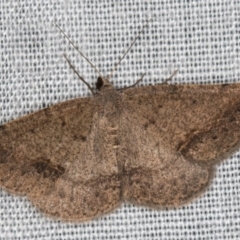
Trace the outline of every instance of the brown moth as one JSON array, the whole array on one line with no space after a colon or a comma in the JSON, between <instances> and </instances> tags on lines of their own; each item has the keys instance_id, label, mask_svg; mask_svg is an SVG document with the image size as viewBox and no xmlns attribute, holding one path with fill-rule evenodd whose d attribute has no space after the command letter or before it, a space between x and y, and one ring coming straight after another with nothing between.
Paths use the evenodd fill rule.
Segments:
<instances>
[{"instance_id":1,"label":"brown moth","mask_svg":"<svg viewBox=\"0 0 240 240\"><path fill-rule=\"evenodd\" d=\"M240 84L208 85L175 85L161 84L153 86L133 87L117 90L113 87L108 78L98 77L95 91L79 76L87 85L93 93L93 97L76 99L57 104L0 126L0 187L12 193L26 196L36 206L45 213L51 216L68 221L82 221L89 220L113 210L123 201L160 208L183 205L196 197L208 186L214 172L214 167L218 161L229 156L240 147Z\"/></svg>"}]
</instances>

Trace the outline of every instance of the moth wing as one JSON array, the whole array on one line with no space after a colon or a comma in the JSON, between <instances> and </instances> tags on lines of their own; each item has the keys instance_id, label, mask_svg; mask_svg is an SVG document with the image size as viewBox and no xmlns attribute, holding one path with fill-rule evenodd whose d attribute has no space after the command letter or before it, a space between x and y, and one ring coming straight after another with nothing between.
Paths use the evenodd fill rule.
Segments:
<instances>
[{"instance_id":1,"label":"moth wing","mask_svg":"<svg viewBox=\"0 0 240 240\"><path fill-rule=\"evenodd\" d=\"M230 84L228 85L158 85L126 90L122 94L122 101L124 108L124 115L122 119L121 140L123 143L120 156L123 160L125 173L123 187L123 195L126 200L132 201L143 204L151 204L157 206L167 206L183 204L195 197L205 189L212 175L213 165L216 161L224 156L228 155L240 145L240 84ZM125 141L122 139L126 135Z\"/></svg>"},{"instance_id":2,"label":"moth wing","mask_svg":"<svg viewBox=\"0 0 240 240\"><path fill-rule=\"evenodd\" d=\"M80 221L87 220L110 210L119 204L120 190L115 163L107 160L100 162L97 155L94 152L94 140L98 134L97 112L93 98L82 98L65 102L26 116L1 126L0 135L0 187L10 192L27 196L36 206L49 215L66 220L71 220Z\"/></svg>"}]
</instances>

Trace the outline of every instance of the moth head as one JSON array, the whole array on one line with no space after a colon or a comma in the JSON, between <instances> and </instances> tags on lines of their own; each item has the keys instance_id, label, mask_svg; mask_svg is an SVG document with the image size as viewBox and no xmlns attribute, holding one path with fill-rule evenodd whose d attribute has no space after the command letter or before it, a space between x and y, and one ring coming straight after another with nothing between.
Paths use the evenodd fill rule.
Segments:
<instances>
[{"instance_id":1,"label":"moth head","mask_svg":"<svg viewBox=\"0 0 240 240\"><path fill-rule=\"evenodd\" d=\"M113 89L113 86L107 78L102 78L104 77L99 76L96 83L96 87L98 91L102 91L109 90Z\"/></svg>"}]
</instances>

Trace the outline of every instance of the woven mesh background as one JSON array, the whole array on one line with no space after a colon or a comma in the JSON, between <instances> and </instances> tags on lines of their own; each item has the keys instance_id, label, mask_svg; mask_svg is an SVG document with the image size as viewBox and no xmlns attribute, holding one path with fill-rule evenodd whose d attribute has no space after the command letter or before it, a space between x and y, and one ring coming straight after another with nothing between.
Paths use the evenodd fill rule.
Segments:
<instances>
[{"instance_id":1,"label":"woven mesh background","mask_svg":"<svg viewBox=\"0 0 240 240\"><path fill-rule=\"evenodd\" d=\"M91 84L95 83L97 75L86 62L60 33L53 23L53 19L60 25L71 39L89 58L106 76L145 23L151 17L152 21L113 76L112 81L116 87L131 85L145 71L144 85L160 82L169 76L176 69L180 69L178 74L171 83L193 83L200 84L237 82L240 78L240 45L239 41L240 31L240 1L221 0L205 1L174 1L170 0L158 1L88 1L20 0L16 1L0 0L0 15L1 68L0 77L0 119L2 123L61 101L77 97L90 96L88 89L69 68L62 55L66 53L83 77ZM234 156L218 165L215 178L206 193L189 205L176 209L165 211L160 211L124 204L112 213L96 220L86 223L64 223L47 218L36 209L26 198L13 196L4 191L0 191L0 239L152 239L239 239L240 233L240 152L237 152Z\"/></svg>"}]
</instances>

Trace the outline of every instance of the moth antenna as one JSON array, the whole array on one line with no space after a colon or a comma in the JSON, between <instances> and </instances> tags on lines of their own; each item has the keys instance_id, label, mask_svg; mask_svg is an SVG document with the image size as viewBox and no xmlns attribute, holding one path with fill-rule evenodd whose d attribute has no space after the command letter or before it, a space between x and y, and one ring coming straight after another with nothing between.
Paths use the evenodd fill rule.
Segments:
<instances>
[{"instance_id":1,"label":"moth antenna","mask_svg":"<svg viewBox=\"0 0 240 240\"><path fill-rule=\"evenodd\" d=\"M80 51L76 45L74 45L74 44L70 39L60 27L55 21L53 21L56 26L60 31L68 40L69 42L78 52L91 66L98 74L98 75L102 77L102 75L95 65Z\"/></svg>"},{"instance_id":2,"label":"moth antenna","mask_svg":"<svg viewBox=\"0 0 240 240\"><path fill-rule=\"evenodd\" d=\"M115 65L113 69L108 78L108 79L112 79L110 78L112 77L114 72L115 72L117 68L120 64L121 62L125 57L130 50L133 46L144 30L148 25L149 23L152 19L150 18L147 22L143 27L141 31L139 33L135 38L133 42L132 42L130 46L124 54L120 59Z\"/></svg>"}]
</instances>

